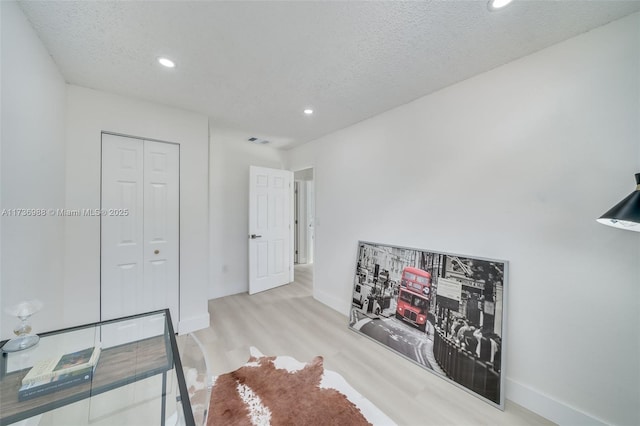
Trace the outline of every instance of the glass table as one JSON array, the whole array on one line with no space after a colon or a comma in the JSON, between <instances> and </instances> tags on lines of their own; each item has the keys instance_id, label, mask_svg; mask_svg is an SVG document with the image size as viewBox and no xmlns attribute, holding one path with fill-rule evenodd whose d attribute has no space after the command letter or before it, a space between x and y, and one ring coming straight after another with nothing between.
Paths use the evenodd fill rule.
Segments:
<instances>
[{"instance_id":1,"label":"glass table","mask_svg":"<svg viewBox=\"0 0 640 426\"><path fill-rule=\"evenodd\" d=\"M163 310L40 334L40 341L36 346L17 352L2 352L0 363L0 425L6 425L29 419L28 424L53 425L78 425L82 424L101 425L191 425L195 424L169 311ZM95 347L100 347L100 354L91 375L84 376L84 380L59 387L40 387L45 390L35 396L19 392L24 377L36 363ZM3 340L0 344L0 349L7 342Z\"/></svg>"}]
</instances>

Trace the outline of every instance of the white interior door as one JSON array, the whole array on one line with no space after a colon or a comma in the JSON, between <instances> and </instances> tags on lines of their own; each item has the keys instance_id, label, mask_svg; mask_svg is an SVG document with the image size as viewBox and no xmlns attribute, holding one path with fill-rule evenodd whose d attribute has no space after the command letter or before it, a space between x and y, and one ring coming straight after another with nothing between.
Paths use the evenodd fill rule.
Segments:
<instances>
[{"instance_id":1,"label":"white interior door","mask_svg":"<svg viewBox=\"0 0 640 426\"><path fill-rule=\"evenodd\" d=\"M122 211L122 216L101 215L101 321L142 312L136 309L144 299L141 284L144 278L144 267L142 254L144 245L143 227L144 213L143 183L144 179L144 144L142 140L102 134L102 195L101 209L114 209L113 213Z\"/></svg>"},{"instance_id":2,"label":"white interior door","mask_svg":"<svg viewBox=\"0 0 640 426\"><path fill-rule=\"evenodd\" d=\"M101 319L106 320L169 307L175 329L177 330L179 294L179 145L104 134L102 138L102 161L101 272Z\"/></svg>"},{"instance_id":3,"label":"white interior door","mask_svg":"<svg viewBox=\"0 0 640 426\"><path fill-rule=\"evenodd\" d=\"M250 166L249 235L249 293L252 294L286 284L293 280L293 207L292 203L293 195L292 183L294 174L290 171Z\"/></svg>"},{"instance_id":4,"label":"white interior door","mask_svg":"<svg viewBox=\"0 0 640 426\"><path fill-rule=\"evenodd\" d=\"M300 224L298 219L299 215L299 191L298 193L299 182L295 180L293 184L294 190L294 243L294 265L299 263L299 240Z\"/></svg>"},{"instance_id":5,"label":"white interior door","mask_svg":"<svg viewBox=\"0 0 640 426\"><path fill-rule=\"evenodd\" d=\"M295 217L295 225L296 233L295 237L296 245L295 251L296 257L296 263L303 264L307 264L307 200L306 202L307 194L307 181L296 181L296 191L297 205Z\"/></svg>"},{"instance_id":6,"label":"white interior door","mask_svg":"<svg viewBox=\"0 0 640 426\"><path fill-rule=\"evenodd\" d=\"M307 203L306 214L307 212L307 221L306 219L307 227L307 263L313 263L314 246L315 232L314 234L315 212L315 202L314 185L314 181L308 181L307 184L307 195L306 199Z\"/></svg>"},{"instance_id":7,"label":"white interior door","mask_svg":"<svg viewBox=\"0 0 640 426\"><path fill-rule=\"evenodd\" d=\"M152 141L144 141L144 247L143 251L144 269L143 293L149 310L170 308L174 328L177 332L179 289L179 145Z\"/></svg>"}]
</instances>

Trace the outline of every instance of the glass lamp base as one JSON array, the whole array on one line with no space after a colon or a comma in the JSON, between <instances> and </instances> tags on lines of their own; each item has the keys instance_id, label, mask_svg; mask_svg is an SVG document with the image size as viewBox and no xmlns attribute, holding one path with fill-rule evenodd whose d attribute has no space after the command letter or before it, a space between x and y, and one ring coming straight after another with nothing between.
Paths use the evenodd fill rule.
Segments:
<instances>
[{"instance_id":1,"label":"glass lamp base","mask_svg":"<svg viewBox=\"0 0 640 426\"><path fill-rule=\"evenodd\" d=\"M15 352L23 350L31 347L37 344L40 340L39 336L35 335L21 335L10 340L2 347L2 351L7 352Z\"/></svg>"}]
</instances>

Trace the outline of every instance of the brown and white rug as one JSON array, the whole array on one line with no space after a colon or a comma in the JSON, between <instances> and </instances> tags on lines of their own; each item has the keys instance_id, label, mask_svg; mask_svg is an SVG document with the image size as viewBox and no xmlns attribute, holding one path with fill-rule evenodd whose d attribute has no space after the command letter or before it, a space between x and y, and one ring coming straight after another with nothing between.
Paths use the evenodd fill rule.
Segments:
<instances>
[{"instance_id":1,"label":"brown and white rug","mask_svg":"<svg viewBox=\"0 0 640 426\"><path fill-rule=\"evenodd\" d=\"M394 425L394 422L354 389L338 373L323 369L323 358L319 356L308 363L303 363L287 356L264 356L256 348L251 348L251 356L246 364L234 371L216 377L211 391L207 422L207 426L230 425L351 425Z\"/></svg>"}]
</instances>

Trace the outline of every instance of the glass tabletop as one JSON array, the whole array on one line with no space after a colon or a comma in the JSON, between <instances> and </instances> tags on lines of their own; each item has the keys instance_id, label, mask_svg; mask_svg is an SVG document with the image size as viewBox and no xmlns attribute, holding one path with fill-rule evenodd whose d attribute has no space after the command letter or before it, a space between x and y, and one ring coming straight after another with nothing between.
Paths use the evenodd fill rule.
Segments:
<instances>
[{"instance_id":1,"label":"glass tabletop","mask_svg":"<svg viewBox=\"0 0 640 426\"><path fill-rule=\"evenodd\" d=\"M18 352L2 352L0 363L0 426L31 418L34 424L61 425L114 425L156 425L175 424L195 425L169 310L158 311L41 334L39 343L35 346Z\"/></svg>"}]
</instances>

